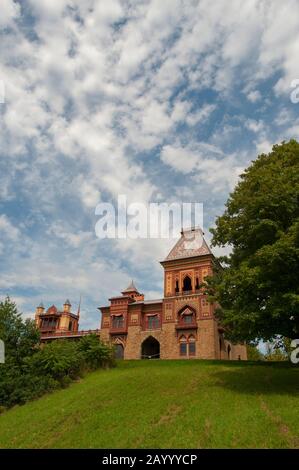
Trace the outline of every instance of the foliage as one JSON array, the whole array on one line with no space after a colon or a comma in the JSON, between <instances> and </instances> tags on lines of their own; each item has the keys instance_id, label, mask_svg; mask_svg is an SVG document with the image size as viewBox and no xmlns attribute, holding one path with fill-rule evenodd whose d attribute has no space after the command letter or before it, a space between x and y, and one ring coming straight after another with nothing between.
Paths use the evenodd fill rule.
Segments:
<instances>
[{"instance_id":1,"label":"foliage","mask_svg":"<svg viewBox=\"0 0 299 470\"><path fill-rule=\"evenodd\" d=\"M260 361L264 360L264 355L258 349L256 346L248 344L247 347L247 359L250 361Z\"/></svg>"},{"instance_id":2,"label":"foliage","mask_svg":"<svg viewBox=\"0 0 299 470\"><path fill-rule=\"evenodd\" d=\"M113 366L114 362L112 348L103 344L96 335L87 336L78 341L66 340L57 340L44 345L39 344L39 333L33 321L29 320L24 321L15 304L7 297L0 305L0 338L5 342L5 364L0 364L0 407L10 407L16 404L22 404L29 400L39 397L45 393L67 385L72 381L82 376L84 372L103 367Z\"/></svg>"},{"instance_id":3,"label":"foliage","mask_svg":"<svg viewBox=\"0 0 299 470\"><path fill-rule=\"evenodd\" d=\"M67 376L72 379L79 377L82 372L84 364L84 359L78 350L77 342L66 340L57 340L40 347L42 348L27 361L27 366L30 373L50 377L55 380L61 381Z\"/></svg>"},{"instance_id":4,"label":"foliage","mask_svg":"<svg viewBox=\"0 0 299 470\"><path fill-rule=\"evenodd\" d=\"M266 352L265 357L264 355L266 361L276 361L274 362L287 361L288 359L288 355L283 348L284 347L279 347L279 343L275 342L268 342L266 345Z\"/></svg>"},{"instance_id":5,"label":"foliage","mask_svg":"<svg viewBox=\"0 0 299 470\"><path fill-rule=\"evenodd\" d=\"M6 356L15 364L22 365L24 358L33 354L39 343L40 335L38 330L35 325L35 322L29 319L23 320L21 314L18 313L16 304L7 296L4 301L0 301L0 339L4 341L5 346Z\"/></svg>"},{"instance_id":6,"label":"foliage","mask_svg":"<svg viewBox=\"0 0 299 470\"><path fill-rule=\"evenodd\" d=\"M109 346L100 341L96 334L91 334L82 338L78 345L78 349L84 357L87 366L91 369L95 369L101 367L106 367L115 365L114 356L113 352Z\"/></svg>"},{"instance_id":7,"label":"foliage","mask_svg":"<svg viewBox=\"0 0 299 470\"><path fill-rule=\"evenodd\" d=\"M226 203L226 209L223 215L217 218L215 228L210 230L213 234L213 245L232 247L231 255L221 259L222 265L217 267L215 276L208 280L208 289L212 299L221 305L217 312L218 317L223 325L227 327L230 338L237 341L262 339L270 340L279 335L290 338L299 337L299 215L299 145L295 140L273 146L272 152L260 155L240 177L240 181Z\"/></svg>"}]
</instances>

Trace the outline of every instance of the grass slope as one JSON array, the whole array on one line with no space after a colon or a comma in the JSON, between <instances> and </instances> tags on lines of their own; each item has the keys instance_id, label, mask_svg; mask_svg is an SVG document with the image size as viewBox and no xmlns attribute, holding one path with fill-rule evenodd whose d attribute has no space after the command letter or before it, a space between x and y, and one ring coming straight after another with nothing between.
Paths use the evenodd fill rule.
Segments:
<instances>
[{"instance_id":1,"label":"grass slope","mask_svg":"<svg viewBox=\"0 0 299 470\"><path fill-rule=\"evenodd\" d=\"M299 369L287 364L260 364L233 362L193 361L122 361L116 369L91 373L79 382L66 389L48 395L26 405L12 409L0 416L0 448L217 448L299 448Z\"/></svg>"}]
</instances>

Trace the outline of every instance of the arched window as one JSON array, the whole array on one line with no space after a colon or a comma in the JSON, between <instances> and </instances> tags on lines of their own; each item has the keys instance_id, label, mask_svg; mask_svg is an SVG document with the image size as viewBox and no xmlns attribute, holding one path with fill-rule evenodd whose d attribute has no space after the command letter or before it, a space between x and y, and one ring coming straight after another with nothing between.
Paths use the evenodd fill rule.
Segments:
<instances>
[{"instance_id":1,"label":"arched window","mask_svg":"<svg viewBox=\"0 0 299 470\"><path fill-rule=\"evenodd\" d=\"M195 314L194 310L187 306L186 305L179 313L179 323L185 325L191 325L195 324L196 321Z\"/></svg>"},{"instance_id":2,"label":"arched window","mask_svg":"<svg viewBox=\"0 0 299 470\"><path fill-rule=\"evenodd\" d=\"M183 335L182 335L179 340L179 344L180 356L186 356L187 354L187 340L185 336Z\"/></svg>"},{"instance_id":3,"label":"arched window","mask_svg":"<svg viewBox=\"0 0 299 470\"><path fill-rule=\"evenodd\" d=\"M194 357L196 354L196 340L194 336L190 334L188 338L187 339L185 335L182 335L179 339L179 348L180 356L185 357Z\"/></svg>"},{"instance_id":4,"label":"arched window","mask_svg":"<svg viewBox=\"0 0 299 470\"><path fill-rule=\"evenodd\" d=\"M73 324L71 320L69 323L69 329L68 327L69 331L72 331L72 328Z\"/></svg>"},{"instance_id":5,"label":"arched window","mask_svg":"<svg viewBox=\"0 0 299 470\"><path fill-rule=\"evenodd\" d=\"M189 356L191 356L191 357L196 355L196 341L194 336L192 335L190 335L188 339L188 342Z\"/></svg>"},{"instance_id":6,"label":"arched window","mask_svg":"<svg viewBox=\"0 0 299 470\"><path fill-rule=\"evenodd\" d=\"M229 344L227 348L228 359L231 359L231 347Z\"/></svg>"},{"instance_id":7,"label":"arched window","mask_svg":"<svg viewBox=\"0 0 299 470\"><path fill-rule=\"evenodd\" d=\"M177 279L175 282L175 292L179 292L179 282Z\"/></svg>"},{"instance_id":8,"label":"arched window","mask_svg":"<svg viewBox=\"0 0 299 470\"><path fill-rule=\"evenodd\" d=\"M183 283L183 291L191 291L192 289L192 283L191 279L188 275L184 278Z\"/></svg>"}]
</instances>

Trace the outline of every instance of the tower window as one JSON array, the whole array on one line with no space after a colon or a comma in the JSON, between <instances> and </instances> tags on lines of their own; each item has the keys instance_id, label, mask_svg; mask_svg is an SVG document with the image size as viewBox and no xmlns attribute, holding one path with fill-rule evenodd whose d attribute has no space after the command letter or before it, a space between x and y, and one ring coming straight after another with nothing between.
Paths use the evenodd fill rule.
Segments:
<instances>
[{"instance_id":1,"label":"tower window","mask_svg":"<svg viewBox=\"0 0 299 470\"><path fill-rule=\"evenodd\" d=\"M193 321L193 315L191 314L187 314L189 315L184 315L183 318L184 323L187 324L191 324Z\"/></svg>"},{"instance_id":2,"label":"tower window","mask_svg":"<svg viewBox=\"0 0 299 470\"><path fill-rule=\"evenodd\" d=\"M183 281L183 291L191 291L192 289L192 282L190 277L188 276L186 276Z\"/></svg>"}]
</instances>

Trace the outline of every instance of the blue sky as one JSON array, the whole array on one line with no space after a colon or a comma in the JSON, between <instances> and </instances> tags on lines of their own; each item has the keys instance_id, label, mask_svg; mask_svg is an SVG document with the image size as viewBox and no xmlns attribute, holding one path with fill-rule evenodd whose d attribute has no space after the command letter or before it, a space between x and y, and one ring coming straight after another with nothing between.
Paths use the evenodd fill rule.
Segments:
<instances>
[{"instance_id":1,"label":"blue sky","mask_svg":"<svg viewBox=\"0 0 299 470\"><path fill-rule=\"evenodd\" d=\"M273 144L299 136L299 105L290 101L291 81L299 77L299 3L295 1L248 1L166 0L161 1L25 0L21 2L2 0L0 19L0 79L5 89L5 99L0 108L0 295L10 294L27 317L31 315L40 301L59 306L69 297L75 309L82 293L82 328L97 327L99 322L98 306L127 286L132 278L149 299L162 296L162 270L158 261L164 258L173 242L162 240L98 240L94 230L97 219L95 208L99 202L114 202L119 194L126 194L129 202L156 202L195 201L204 203L204 229L209 240L208 229L222 212L227 198L242 171L259 153L269 151Z\"/></svg>"}]
</instances>

